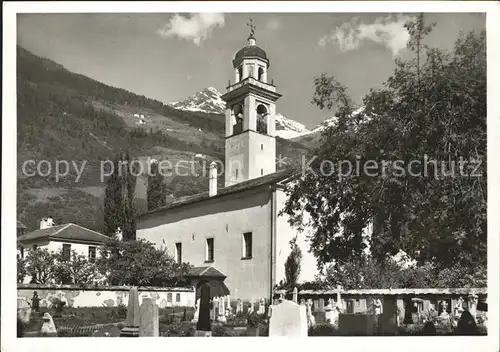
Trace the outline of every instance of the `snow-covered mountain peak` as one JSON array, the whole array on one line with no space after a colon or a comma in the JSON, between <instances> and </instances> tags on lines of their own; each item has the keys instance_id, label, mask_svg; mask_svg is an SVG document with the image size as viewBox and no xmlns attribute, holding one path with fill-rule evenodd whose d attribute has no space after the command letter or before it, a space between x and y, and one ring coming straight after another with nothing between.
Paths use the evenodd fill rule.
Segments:
<instances>
[{"instance_id":1,"label":"snow-covered mountain peak","mask_svg":"<svg viewBox=\"0 0 500 352\"><path fill-rule=\"evenodd\" d=\"M188 111L202 112L207 113L224 114L226 106L225 102L221 98L222 94L214 87L208 87L199 92L198 92L191 96L176 102L169 103L169 105L176 109ZM296 121L290 119L278 113L276 116L276 136L286 139L294 138L311 132L302 124Z\"/></svg>"}]
</instances>

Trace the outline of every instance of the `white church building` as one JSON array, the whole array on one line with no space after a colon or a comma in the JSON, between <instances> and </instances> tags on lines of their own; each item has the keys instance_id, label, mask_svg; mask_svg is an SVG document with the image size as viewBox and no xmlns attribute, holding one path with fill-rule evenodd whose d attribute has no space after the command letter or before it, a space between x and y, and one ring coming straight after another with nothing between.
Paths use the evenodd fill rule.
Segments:
<instances>
[{"instance_id":1,"label":"white church building","mask_svg":"<svg viewBox=\"0 0 500 352\"><path fill-rule=\"evenodd\" d=\"M166 206L140 216L137 222L137 239L144 239L152 242L159 247L164 246L180 262L186 262L196 267L213 267L226 276L225 283L233 297L245 300L271 298L273 287L285 278L285 262L291 250L290 241L297 235L297 243L302 251L301 271L299 281L312 281L317 273L316 260L309 250L309 244L306 239L308 230L300 233L289 225L287 216L279 216L287 199L284 190L284 184L291 179L287 171L276 171L276 152L275 129L276 103L281 96L274 85L267 80L270 61L265 51L256 45L256 41L252 31L248 40L248 44L237 52L232 62L235 74L235 82L229 85L222 99L226 102L225 147L225 186L218 189L216 173L221 171L211 164L209 188L207 192L177 199Z\"/></svg>"}]
</instances>

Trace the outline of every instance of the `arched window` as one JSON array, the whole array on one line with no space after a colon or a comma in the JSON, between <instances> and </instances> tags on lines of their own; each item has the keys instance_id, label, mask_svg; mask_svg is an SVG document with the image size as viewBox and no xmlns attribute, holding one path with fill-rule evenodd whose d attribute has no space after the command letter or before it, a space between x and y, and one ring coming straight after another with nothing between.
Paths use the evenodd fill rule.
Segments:
<instances>
[{"instance_id":1,"label":"arched window","mask_svg":"<svg viewBox=\"0 0 500 352\"><path fill-rule=\"evenodd\" d=\"M261 67L259 67L258 72L258 79L259 81L263 81L264 75L264 69Z\"/></svg>"},{"instance_id":2,"label":"arched window","mask_svg":"<svg viewBox=\"0 0 500 352\"><path fill-rule=\"evenodd\" d=\"M236 104L233 108L233 114L236 120L234 125L233 126L233 135L235 135L241 133L243 129L243 106L240 104Z\"/></svg>"},{"instance_id":3,"label":"arched window","mask_svg":"<svg viewBox=\"0 0 500 352\"><path fill-rule=\"evenodd\" d=\"M266 107L261 104L257 106L257 132L261 133L262 134L267 134L267 117L268 113Z\"/></svg>"}]
</instances>

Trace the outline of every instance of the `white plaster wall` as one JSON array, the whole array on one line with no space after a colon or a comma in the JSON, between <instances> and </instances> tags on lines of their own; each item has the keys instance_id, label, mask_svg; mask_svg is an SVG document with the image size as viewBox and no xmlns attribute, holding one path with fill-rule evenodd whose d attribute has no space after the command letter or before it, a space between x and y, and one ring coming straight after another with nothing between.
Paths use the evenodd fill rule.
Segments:
<instances>
[{"instance_id":1,"label":"white plaster wall","mask_svg":"<svg viewBox=\"0 0 500 352\"><path fill-rule=\"evenodd\" d=\"M159 247L166 246L167 250L173 254L177 241L182 243L182 260L196 266L212 266L224 273L227 277L225 282L234 298L248 299L269 298L271 290L271 228L270 191L252 189L246 192L241 192L172 209L165 212L159 212L144 216L138 222L137 239L145 239L154 243ZM253 254L252 259L242 259L242 244L244 232L252 232ZM209 236L214 238L214 261L210 263L205 262L206 240Z\"/></svg>"},{"instance_id":2,"label":"white plaster wall","mask_svg":"<svg viewBox=\"0 0 500 352\"><path fill-rule=\"evenodd\" d=\"M33 292L36 291L40 299L40 306L45 307L50 306L52 299L57 298L65 302L67 307L72 307L76 308L83 307L91 307L114 306L122 304L127 305L129 292L127 289L117 289L113 290L93 289L76 290L61 288L62 289L54 288L48 289L41 286L37 288L36 285L30 285L30 288L18 288L18 300L24 300L30 303L33 296ZM173 288L162 288L159 290L139 290L139 303L142 303L143 298L149 297L158 304L160 308L171 307L194 307L195 303L195 293L194 289L188 288L183 289Z\"/></svg>"},{"instance_id":3,"label":"white plaster wall","mask_svg":"<svg viewBox=\"0 0 500 352\"><path fill-rule=\"evenodd\" d=\"M285 263L287 258L291 251L289 242L297 235L297 244L301 250L302 254L301 270L299 278L299 282L310 281L314 280L318 272L316 264L316 259L313 254L309 252L310 245L306 237L312 230L311 228L307 228L302 232L300 233L294 228L289 225L287 215L283 215L277 217L277 231L276 242L277 246L276 255L276 283L285 278ZM277 190L277 205L278 213L283 209L287 198L286 193L281 190ZM304 216L304 220L308 221L307 212Z\"/></svg>"}]
</instances>

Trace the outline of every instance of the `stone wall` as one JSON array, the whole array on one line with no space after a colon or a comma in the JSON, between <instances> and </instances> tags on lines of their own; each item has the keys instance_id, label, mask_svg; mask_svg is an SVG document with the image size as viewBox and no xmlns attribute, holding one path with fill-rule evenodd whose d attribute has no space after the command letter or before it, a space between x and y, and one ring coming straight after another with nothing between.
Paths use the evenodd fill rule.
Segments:
<instances>
[{"instance_id":1,"label":"stone wall","mask_svg":"<svg viewBox=\"0 0 500 352\"><path fill-rule=\"evenodd\" d=\"M66 307L111 307L121 305L127 305L128 301L128 296L130 287L126 286L112 286L82 287L75 285L50 285L28 284L18 284L17 292L18 300L18 308L23 301L31 303L34 291L36 291L40 300L40 307L45 307L50 306L53 299L57 298L66 303ZM172 307L194 307L195 303L195 289L191 287L138 287L140 304L143 298L149 297L158 304L159 308Z\"/></svg>"}]
</instances>

